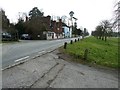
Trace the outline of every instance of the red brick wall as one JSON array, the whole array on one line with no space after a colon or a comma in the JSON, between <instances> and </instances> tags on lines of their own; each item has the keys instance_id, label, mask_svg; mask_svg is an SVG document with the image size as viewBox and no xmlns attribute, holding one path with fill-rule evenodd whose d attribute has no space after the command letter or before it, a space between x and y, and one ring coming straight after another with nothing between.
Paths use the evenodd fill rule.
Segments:
<instances>
[{"instance_id":1,"label":"red brick wall","mask_svg":"<svg viewBox=\"0 0 120 90\"><path fill-rule=\"evenodd\" d=\"M59 19L59 27L58 25L59 29L59 33L62 33L62 21L63 20Z\"/></svg>"},{"instance_id":2,"label":"red brick wall","mask_svg":"<svg viewBox=\"0 0 120 90\"><path fill-rule=\"evenodd\" d=\"M53 21L51 21L52 27L53 25L52 31L56 33L57 34L61 34L62 32L62 20L60 18L59 22ZM59 31L58 29L59 27Z\"/></svg>"}]
</instances>

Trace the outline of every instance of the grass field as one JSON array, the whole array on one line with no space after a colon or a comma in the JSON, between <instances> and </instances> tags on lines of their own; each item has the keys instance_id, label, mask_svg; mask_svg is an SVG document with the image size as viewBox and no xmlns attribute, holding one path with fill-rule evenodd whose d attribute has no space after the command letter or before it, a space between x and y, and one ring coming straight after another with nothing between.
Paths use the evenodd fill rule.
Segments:
<instances>
[{"instance_id":1,"label":"grass field","mask_svg":"<svg viewBox=\"0 0 120 90\"><path fill-rule=\"evenodd\" d=\"M84 53L85 49L88 49L89 52L87 58L86 62L90 63L93 64L91 63L96 63L96 64L105 66L115 68L119 67L118 66L118 64L120 68L120 65L118 63L118 38L108 38L107 42L103 41L99 39L97 39L94 37L90 37L85 39L82 41L72 43L74 44L69 44L68 43L67 48L68 49L62 50L66 53L73 56L78 60L81 60L79 59L83 60L84 56Z\"/></svg>"}]
</instances>

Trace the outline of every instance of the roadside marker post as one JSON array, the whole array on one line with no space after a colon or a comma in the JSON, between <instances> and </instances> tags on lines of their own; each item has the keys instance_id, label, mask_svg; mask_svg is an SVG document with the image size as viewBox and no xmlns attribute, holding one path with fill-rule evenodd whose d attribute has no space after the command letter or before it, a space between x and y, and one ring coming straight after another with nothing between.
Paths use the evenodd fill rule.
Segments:
<instances>
[{"instance_id":1,"label":"roadside marker post","mask_svg":"<svg viewBox=\"0 0 120 90\"><path fill-rule=\"evenodd\" d=\"M88 54L88 49L85 49L84 56L84 60L87 60Z\"/></svg>"},{"instance_id":2,"label":"roadside marker post","mask_svg":"<svg viewBox=\"0 0 120 90\"><path fill-rule=\"evenodd\" d=\"M73 42L73 40L71 40L70 43L71 45Z\"/></svg>"},{"instance_id":3,"label":"roadside marker post","mask_svg":"<svg viewBox=\"0 0 120 90\"><path fill-rule=\"evenodd\" d=\"M75 41L76 42L77 42L76 38Z\"/></svg>"},{"instance_id":4,"label":"roadside marker post","mask_svg":"<svg viewBox=\"0 0 120 90\"><path fill-rule=\"evenodd\" d=\"M67 46L67 42L65 42L64 44L64 48L65 50Z\"/></svg>"}]
</instances>

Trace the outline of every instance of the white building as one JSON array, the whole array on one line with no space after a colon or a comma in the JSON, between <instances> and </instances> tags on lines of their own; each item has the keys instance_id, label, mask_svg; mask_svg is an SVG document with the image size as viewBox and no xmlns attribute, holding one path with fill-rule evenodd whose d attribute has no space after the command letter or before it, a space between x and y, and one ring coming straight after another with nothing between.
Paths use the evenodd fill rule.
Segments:
<instances>
[{"instance_id":1,"label":"white building","mask_svg":"<svg viewBox=\"0 0 120 90\"><path fill-rule=\"evenodd\" d=\"M64 38L69 38L70 36L70 34L69 27L65 26L61 27L63 28L64 34Z\"/></svg>"},{"instance_id":2,"label":"white building","mask_svg":"<svg viewBox=\"0 0 120 90\"><path fill-rule=\"evenodd\" d=\"M50 32L50 31L46 33L46 39L48 40L53 39L57 39L56 33L54 32Z\"/></svg>"}]
</instances>

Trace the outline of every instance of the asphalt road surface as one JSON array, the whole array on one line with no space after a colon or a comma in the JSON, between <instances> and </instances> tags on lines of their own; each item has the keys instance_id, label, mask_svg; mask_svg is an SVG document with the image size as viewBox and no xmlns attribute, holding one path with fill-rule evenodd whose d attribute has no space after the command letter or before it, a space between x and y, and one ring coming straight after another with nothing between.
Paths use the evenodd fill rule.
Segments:
<instances>
[{"instance_id":1,"label":"asphalt road surface","mask_svg":"<svg viewBox=\"0 0 120 90\"><path fill-rule=\"evenodd\" d=\"M59 55L60 55L60 53L57 49L53 51L42 55L33 59L29 60L24 63L23 63L11 68L3 70L2 73L2 88L29 88L45 88L46 90L50 88L91 88L91 90L94 90L94 88L102 90L101 88L102 88L109 90L118 90L118 71L116 70L108 69L110 68L97 67L86 65L84 64L71 62L66 59L62 59Z\"/></svg>"},{"instance_id":2,"label":"asphalt road surface","mask_svg":"<svg viewBox=\"0 0 120 90\"><path fill-rule=\"evenodd\" d=\"M63 45L65 41L66 42L70 42L70 40L75 40L75 38L69 38L67 39L51 40L23 40L18 43L14 43L4 44L2 46L2 69L11 65L12 65L18 61L24 59L29 58L34 56L38 53L44 52L45 51L49 51L51 49L55 49Z\"/></svg>"}]
</instances>

